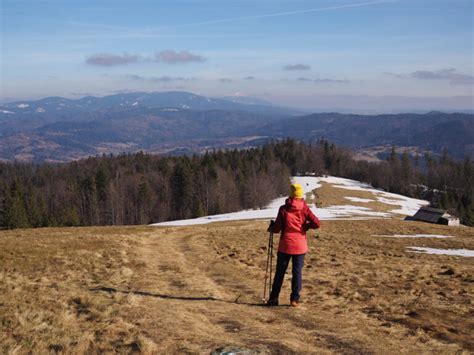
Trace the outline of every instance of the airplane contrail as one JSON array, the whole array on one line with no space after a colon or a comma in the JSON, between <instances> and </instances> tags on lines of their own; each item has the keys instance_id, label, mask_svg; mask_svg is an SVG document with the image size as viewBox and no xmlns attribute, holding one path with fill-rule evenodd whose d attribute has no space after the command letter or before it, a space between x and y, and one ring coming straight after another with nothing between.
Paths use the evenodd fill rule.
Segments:
<instances>
[{"instance_id":1,"label":"airplane contrail","mask_svg":"<svg viewBox=\"0 0 474 355\"><path fill-rule=\"evenodd\" d=\"M246 16L238 17L197 22L172 26L169 27L182 27L202 25L213 24L227 22L231 22L243 20L256 19L275 17L291 15L325 11L335 10L347 8L360 7L373 5L387 3L392 3L398 0L378 0L367 2L326 7L299 10L283 12L267 14Z\"/></svg>"}]
</instances>

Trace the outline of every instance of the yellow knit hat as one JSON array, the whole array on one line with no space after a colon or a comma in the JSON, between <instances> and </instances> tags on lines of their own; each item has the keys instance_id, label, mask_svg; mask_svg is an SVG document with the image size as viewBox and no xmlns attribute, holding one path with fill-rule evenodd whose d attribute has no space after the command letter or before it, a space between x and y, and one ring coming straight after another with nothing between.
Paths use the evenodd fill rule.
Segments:
<instances>
[{"instance_id":1,"label":"yellow knit hat","mask_svg":"<svg viewBox=\"0 0 474 355\"><path fill-rule=\"evenodd\" d=\"M295 198L299 198L299 199L303 198L303 190L300 184L292 184L291 187L291 192L290 197Z\"/></svg>"}]
</instances>

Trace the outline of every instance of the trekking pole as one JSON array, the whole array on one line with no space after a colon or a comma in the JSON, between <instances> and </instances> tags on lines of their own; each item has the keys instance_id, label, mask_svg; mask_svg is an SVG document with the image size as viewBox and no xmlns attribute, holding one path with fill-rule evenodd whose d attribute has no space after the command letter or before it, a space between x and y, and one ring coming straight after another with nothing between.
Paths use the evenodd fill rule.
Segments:
<instances>
[{"instance_id":1,"label":"trekking pole","mask_svg":"<svg viewBox=\"0 0 474 355\"><path fill-rule=\"evenodd\" d=\"M269 289L269 293L271 292L272 274L272 265L273 243L273 232L269 232L269 235L267 247L267 252L266 269L264 285L264 289L262 301L264 303L266 302L267 288L267 280L268 282Z\"/></svg>"},{"instance_id":2,"label":"trekking pole","mask_svg":"<svg viewBox=\"0 0 474 355\"><path fill-rule=\"evenodd\" d=\"M270 264L269 289L269 299L272 287L272 278L273 254L273 232L270 232Z\"/></svg>"},{"instance_id":3,"label":"trekking pole","mask_svg":"<svg viewBox=\"0 0 474 355\"><path fill-rule=\"evenodd\" d=\"M269 255L270 235L269 236L267 243L267 250L266 267L264 283L264 288L263 292L262 303L265 303L266 301L266 292L268 276L269 266Z\"/></svg>"}]
</instances>

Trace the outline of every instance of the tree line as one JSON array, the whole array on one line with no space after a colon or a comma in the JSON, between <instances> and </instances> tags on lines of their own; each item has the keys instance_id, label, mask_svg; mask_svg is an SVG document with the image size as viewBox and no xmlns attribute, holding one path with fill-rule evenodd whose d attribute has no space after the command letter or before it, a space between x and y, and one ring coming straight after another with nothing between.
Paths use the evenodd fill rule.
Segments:
<instances>
[{"instance_id":1,"label":"tree line","mask_svg":"<svg viewBox=\"0 0 474 355\"><path fill-rule=\"evenodd\" d=\"M469 158L459 161L451 159L446 152L438 159L427 154L413 158L406 152L397 152L395 148L386 160L381 162L356 161L349 150L338 147L324 140L312 143L303 143L288 139L280 142L272 142L257 148L242 150L214 151L190 157L159 156L141 153L94 157L65 164L36 164L12 162L0 163L0 228L15 228L57 226L121 225L142 224L231 212L244 209L264 207L274 198L288 193L288 182L291 175L311 173L335 175L369 183L375 187L413 197L428 199L435 207L443 208L460 217L463 224L474 225L473 164Z\"/></svg>"},{"instance_id":2,"label":"tree line","mask_svg":"<svg viewBox=\"0 0 474 355\"><path fill-rule=\"evenodd\" d=\"M115 156L94 157L65 164L50 164L0 163L0 226L4 228L63 226L118 225L141 224L224 213L244 209L263 207L274 197L287 191L290 174L286 165L278 159L267 159L268 147L258 149L209 152L201 156L165 157L140 153Z\"/></svg>"}]
</instances>

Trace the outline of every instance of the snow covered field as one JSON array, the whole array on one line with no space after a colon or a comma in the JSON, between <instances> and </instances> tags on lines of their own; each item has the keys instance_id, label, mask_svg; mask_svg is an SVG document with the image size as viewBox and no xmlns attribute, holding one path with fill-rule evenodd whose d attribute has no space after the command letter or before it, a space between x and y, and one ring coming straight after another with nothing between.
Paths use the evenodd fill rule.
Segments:
<instances>
[{"instance_id":1,"label":"snow covered field","mask_svg":"<svg viewBox=\"0 0 474 355\"><path fill-rule=\"evenodd\" d=\"M373 200L367 199L347 198L353 202L368 202L373 201L393 205L394 209L387 212L378 212L366 207L352 205L349 203L345 205L330 206L325 208L318 208L310 206L313 212L322 220L347 219L355 220L359 219L382 218L396 218L400 215L413 215L421 206L429 204L427 201L415 199L378 190L369 185L352 180L329 176L323 177L303 176L292 177L292 182L300 184L306 196L311 198L313 190L321 187L321 182L325 182L330 184L337 188L356 191L366 191L372 193L374 197ZM231 213L201 217L193 219L172 221L152 224L154 226L180 226L204 224L215 222L255 219L272 219L276 218L279 207L285 203L286 196L273 200L266 208L255 210L247 210Z\"/></svg>"}]
</instances>

